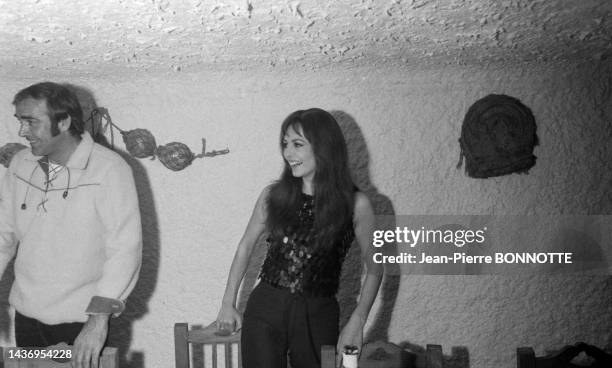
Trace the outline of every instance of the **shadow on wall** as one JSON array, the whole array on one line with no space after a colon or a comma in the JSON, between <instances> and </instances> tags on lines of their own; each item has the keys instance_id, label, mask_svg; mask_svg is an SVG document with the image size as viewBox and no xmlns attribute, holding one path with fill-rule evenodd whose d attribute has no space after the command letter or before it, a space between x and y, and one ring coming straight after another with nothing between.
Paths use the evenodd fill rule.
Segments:
<instances>
[{"instance_id":1,"label":"shadow on wall","mask_svg":"<svg viewBox=\"0 0 612 368\"><path fill-rule=\"evenodd\" d=\"M11 327L13 324L13 320L11 314L9 313L10 307L8 301L10 290L14 280L14 275L13 266L14 260L11 260L5 270L4 275L0 275L1 279L0 284L0 300L1 304L0 311L0 338L6 342L11 340Z\"/></svg>"},{"instance_id":2,"label":"shadow on wall","mask_svg":"<svg viewBox=\"0 0 612 368\"><path fill-rule=\"evenodd\" d=\"M572 262L571 266L556 264L548 265L548 272L555 273L579 272L584 273L592 272L597 273L605 272L609 267L608 260L610 256L609 252L604 251L606 239L602 237L606 228L609 229L609 226L603 228L602 224L585 217L581 218L575 216L573 225L575 228L568 227L559 229L552 242L554 246L553 252L567 252L572 254Z\"/></svg>"},{"instance_id":3,"label":"shadow on wall","mask_svg":"<svg viewBox=\"0 0 612 368\"><path fill-rule=\"evenodd\" d=\"M394 222L395 211L389 198L379 192L370 180L369 165L369 151L361 129L352 116L343 111L334 110L330 112L337 121L343 133L347 145L349 157L349 165L355 185L368 196L372 204L377 219L376 228L393 228L395 224L381 223L381 221ZM371 315L369 319L373 321L365 337L364 341L388 340L388 330L392 314L396 301L400 283L399 267L395 265L386 265L384 278L379 292L380 304L376 316ZM340 284L340 289L337 296L341 308L340 321L340 327L345 325L356 305L360 289L363 264L361 260L361 252L357 245L353 244L344 262ZM397 254L397 248L395 244L389 244L384 251L387 255Z\"/></svg>"},{"instance_id":4,"label":"shadow on wall","mask_svg":"<svg viewBox=\"0 0 612 368\"><path fill-rule=\"evenodd\" d=\"M143 245L142 264L138 281L126 303L126 308L119 318L112 318L107 345L119 348L120 366L127 368L144 368L144 352L137 352L128 353L132 338L132 326L134 322L148 313L147 306L156 286L159 269L160 243L158 223L153 194L147 172L138 160L127 153L110 146L102 131L102 122L98 114L96 119L89 119L94 108L98 107L92 92L83 87L67 84L66 86L76 94L82 106L86 123L86 128L90 133L95 132L92 136L96 142L112 149L124 158L132 169L137 189L142 225Z\"/></svg>"}]
</instances>

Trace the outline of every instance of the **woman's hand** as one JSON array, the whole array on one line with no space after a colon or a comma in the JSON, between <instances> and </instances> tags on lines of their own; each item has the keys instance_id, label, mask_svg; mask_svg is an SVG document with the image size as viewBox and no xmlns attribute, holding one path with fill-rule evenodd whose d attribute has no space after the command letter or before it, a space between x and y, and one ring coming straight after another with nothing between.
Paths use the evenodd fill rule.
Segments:
<instances>
[{"instance_id":1,"label":"woman's hand","mask_svg":"<svg viewBox=\"0 0 612 368\"><path fill-rule=\"evenodd\" d=\"M373 209L371 204L366 195L361 192L356 192L356 199L353 223L355 224L355 238L360 247L364 265L365 278L363 282L358 303L349 320L340 335L337 346L337 366L340 366L342 354L345 345L352 345L357 347L361 353L363 341L363 331L365 323L375 299L382 280L383 270L382 265L372 262L373 247L371 246L375 220Z\"/></svg>"},{"instance_id":2,"label":"woman's hand","mask_svg":"<svg viewBox=\"0 0 612 368\"><path fill-rule=\"evenodd\" d=\"M265 204L267 200L268 192L268 188L264 188L258 199L244 234L238 245L230 270L224 294L222 300L221 308L216 319L216 323L218 331L226 331L230 333L239 331L242 326L242 317L235 307L239 287L246 272L251 257L252 251L260 235L264 232L267 215Z\"/></svg>"},{"instance_id":3,"label":"woman's hand","mask_svg":"<svg viewBox=\"0 0 612 368\"><path fill-rule=\"evenodd\" d=\"M237 332L241 329L242 325L242 316L233 305L223 304L218 314L216 321L217 326L217 330L227 331L231 333Z\"/></svg>"},{"instance_id":4,"label":"woman's hand","mask_svg":"<svg viewBox=\"0 0 612 368\"><path fill-rule=\"evenodd\" d=\"M336 366L341 368L342 352L344 351L344 347L348 345L351 346L356 346L359 350L360 354L362 349L363 341L363 332L365 320L353 313L347 323L342 330L340 334L336 348L337 353Z\"/></svg>"}]
</instances>

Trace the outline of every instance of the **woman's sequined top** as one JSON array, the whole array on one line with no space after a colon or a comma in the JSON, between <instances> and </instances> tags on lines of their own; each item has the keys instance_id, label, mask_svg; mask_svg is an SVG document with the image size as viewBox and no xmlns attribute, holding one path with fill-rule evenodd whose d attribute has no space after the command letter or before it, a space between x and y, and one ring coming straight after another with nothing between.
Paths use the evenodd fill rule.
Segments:
<instances>
[{"instance_id":1,"label":"woman's sequined top","mask_svg":"<svg viewBox=\"0 0 612 368\"><path fill-rule=\"evenodd\" d=\"M300 293L310 296L333 296L337 292L342 264L346 254L354 238L354 231L352 221L337 235L333 246L319 246L315 248L314 236L316 235L313 228L314 220L313 207L315 197L302 193L302 205L298 213L299 224L287 230L282 238L268 238L268 251L261 270L260 278L274 286L287 289L292 293Z\"/></svg>"}]
</instances>

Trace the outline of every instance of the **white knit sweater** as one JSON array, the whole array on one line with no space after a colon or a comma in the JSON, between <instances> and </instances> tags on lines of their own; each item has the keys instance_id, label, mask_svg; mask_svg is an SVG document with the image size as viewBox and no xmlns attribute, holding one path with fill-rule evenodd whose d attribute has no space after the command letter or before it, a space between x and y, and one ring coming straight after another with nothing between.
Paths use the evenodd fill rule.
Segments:
<instances>
[{"instance_id":1,"label":"white knit sweater","mask_svg":"<svg viewBox=\"0 0 612 368\"><path fill-rule=\"evenodd\" d=\"M136 283L141 262L142 234L137 195L131 169L119 155L93 142L90 134L86 133L66 165L47 185L47 177L37 161L41 159L25 149L15 155L0 187L0 273L4 272L7 264L17 251L15 266L15 279L8 301L22 314L48 324L87 321L85 310L93 296L125 300Z\"/></svg>"}]
</instances>

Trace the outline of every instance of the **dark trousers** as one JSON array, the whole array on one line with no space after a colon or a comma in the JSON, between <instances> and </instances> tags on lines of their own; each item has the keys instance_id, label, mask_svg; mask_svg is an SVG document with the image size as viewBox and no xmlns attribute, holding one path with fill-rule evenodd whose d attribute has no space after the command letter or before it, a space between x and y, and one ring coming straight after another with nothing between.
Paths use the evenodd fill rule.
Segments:
<instances>
[{"instance_id":1,"label":"dark trousers","mask_svg":"<svg viewBox=\"0 0 612 368\"><path fill-rule=\"evenodd\" d=\"M292 294L288 290L274 287L263 281L253 291L248 301L244 316L241 344L243 368L286 368L288 354L292 368L320 368L320 354L322 345L336 345L338 337L338 328L339 308L335 297L309 297L299 294Z\"/></svg>"},{"instance_id":2,"label":"dark trousers","mask_svg":"<svg viewBox=\"0 0 612 368\"><path fill-rule=\"evenodd\" d=\"M66 323L54 325L47 325L37 320L23 315L15 310L15 331L16 345L19 347L45 347L63 342L72 345L83 327L84 323Z\"/></svg>"}]
</instances>

